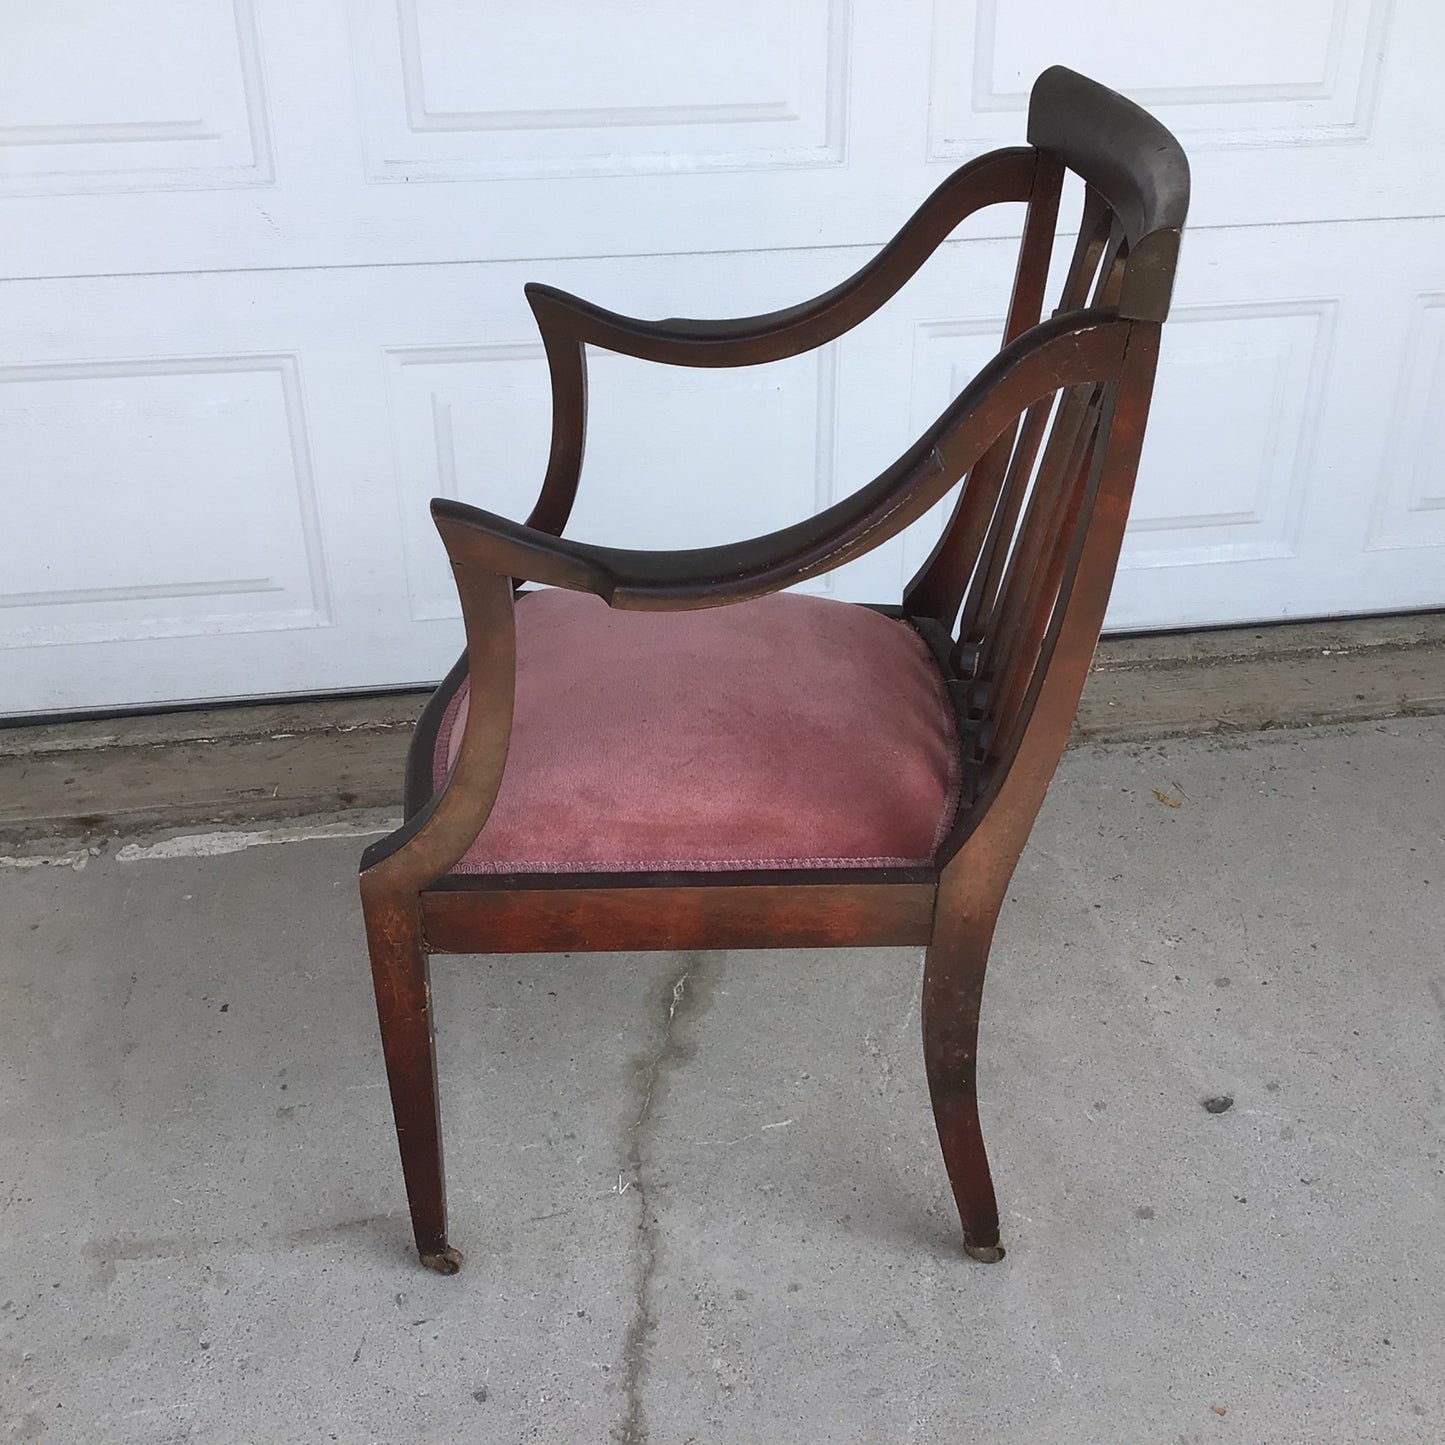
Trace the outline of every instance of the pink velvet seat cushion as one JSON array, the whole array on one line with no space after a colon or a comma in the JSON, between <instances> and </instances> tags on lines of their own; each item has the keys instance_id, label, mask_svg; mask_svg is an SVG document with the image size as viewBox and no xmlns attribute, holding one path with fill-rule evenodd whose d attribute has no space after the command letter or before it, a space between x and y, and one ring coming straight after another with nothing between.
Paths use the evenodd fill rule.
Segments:
<instances>
[{"instance_id":1,"label":"pink velvet seat cushion","mask_svg":"<svg viewBox=\"0 0 1445 1445\"><path fill-rule=\"evenodd\" d=\"M859 606L786 593L708 610L661 613L615 612L594 596L545 589L522 597L517 606L517 680L513 730L503 780L492 814L456 871L466 873L688 870L912 865L930 863L953 818L959 791L958 739L941 676L922 639L908 625ZM434 782L440 786L459 749L467 706L465 682L445 712L434 757Z\"/></svg>"}]
</instances>

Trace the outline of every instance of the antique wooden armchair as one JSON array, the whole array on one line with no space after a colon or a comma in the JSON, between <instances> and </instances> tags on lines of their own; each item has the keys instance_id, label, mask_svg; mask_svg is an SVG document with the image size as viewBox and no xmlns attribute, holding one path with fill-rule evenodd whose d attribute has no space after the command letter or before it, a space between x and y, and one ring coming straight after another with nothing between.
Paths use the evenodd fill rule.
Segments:
<instances>
[{"instance_id":1,"label":"antique wooden armchair","mask_svg":"<svg viewBox=\"0 0 1445 1445\"><path fill-rule=\"evenodd\" d=\"M364 852L360 882L383 1044L415 1238L423 1264L447 1274L461 1265L447 1231L428 966L430 953L924 945L923 1052L939 1136L970 1256L990 1262L1004 1255L976 1099L976 1039L986 962L1000 903L1063 749L1104 617L1132 492L1188 197L1188 164L1174 137L1130 101L1060 67L1039 78L1029 105L1028 146L998 150L959 167L862 271L819 298L773 314L737 320L631 320L544 285L526 288L551 367L552 449L538 503L525 526L448 499L431 503L460 591L467 650L424 709L408 759L404 826ZM673 552L622 551L563 539L584 455L586 345L682 367L748 366L794 356L838 337L891 298L967 214L1001 201L1027 209L1002 348L912 447L876 479L814 518L746 543ZM891 539L962 483L950 523L897 606L866 607L781 592ZM1041 320L1066 168L1085 181L1081 227L1056 310Z\"/></svg>"}]
</instances>

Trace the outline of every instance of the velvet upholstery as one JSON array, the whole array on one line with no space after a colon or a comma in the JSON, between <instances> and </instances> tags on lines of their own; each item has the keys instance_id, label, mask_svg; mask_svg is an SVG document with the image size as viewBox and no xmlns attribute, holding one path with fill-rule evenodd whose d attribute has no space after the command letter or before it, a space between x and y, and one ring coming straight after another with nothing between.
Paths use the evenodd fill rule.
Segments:
<instances>
[{"instance_id":1,"label":"velvet upholstery","mask_svg":"<svg viewBox=\"0 0 1445 1445\"><path fill-rule=\"evenodd\" d=\"M959 792L959 750L953 716L940 674L923 640L906 624L857 605L781 593L716 609L655 613L615 611L591 595L544 589L518 599L516 696L512 736L501 788L492 813L457 873L765 869L929 864L953 819ZM443 715L434 758L434 783L440 786L459 749L467 706L465 681Z\"/></svg>"}]
</instances>

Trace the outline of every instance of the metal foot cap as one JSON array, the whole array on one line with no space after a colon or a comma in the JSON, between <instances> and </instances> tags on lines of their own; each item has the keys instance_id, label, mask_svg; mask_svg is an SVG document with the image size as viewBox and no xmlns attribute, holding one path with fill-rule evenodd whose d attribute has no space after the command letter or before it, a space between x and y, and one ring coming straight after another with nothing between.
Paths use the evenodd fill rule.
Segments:
<instances>
[{"instance_id":1,"label":"metal foot cap","mask_svg":"<svg viewBox=\"0 0 1445 1445\"><path fill-rule=\"evenodd\" d=\"M995 1263L1002 1260L1005 1256L1006 1252L1003 1246L997 1242L991 1245L978 1245L965 1242L964 1247L966 1253L974 1260L985 1263Z\"/></svg>"},{"instance_id":2,"label":"metal foot cap","mask_svg":"<svg viewBox=\"0 0 1445 1445\"><path fill-rule=\"evenodd\" d=\"M440 1251L431 1253L423 1252L419 1254L422 1265L443 1275L454 1275L460 1270L463 1260L462 1255L457 1249L445 1245Z\"/></svg>"}]
</instances>

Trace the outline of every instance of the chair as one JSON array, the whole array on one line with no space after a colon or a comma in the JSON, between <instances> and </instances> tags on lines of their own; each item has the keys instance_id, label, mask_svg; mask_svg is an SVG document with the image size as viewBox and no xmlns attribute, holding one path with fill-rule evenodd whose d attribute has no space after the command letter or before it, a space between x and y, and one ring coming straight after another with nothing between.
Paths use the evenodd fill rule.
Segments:
<instances>
[{"instance_id":1,"label":"chair","mask_svg":"<svg viewBox=\"0 0 1445 1445\"><path fill-rule=\"evenodd\" d=\"M976 1096L976 1041L986 962L1001 901L1065 744L1103 619L1129 508L1188 199L1188 163L1173 136L1133 103L1066 69L1041 75L1030 98L1027 145L970 160L946 179L872 262L824 296L773 314L736 320L632 320L545 285L525 288L546 348L553 394L552 448L539 499L525 526L450 499L431 503L459 591L467 650L423 710L406 766L404 826L364 852L360 883L383 1045L415 1238L423 1265L450 1275L462 1260L448 1240L428 966L431 953L924 945L923 1051L936 1124L969 1256L991 1262L1004 1254ZM899 460L853 495L811 519L746 543L670 552L623 551L563 539L583 460L587 345L663 364L705 367L749 366L793 356L835 339L888 301L967 214L1004 201L1027 207L1002 349ZM783 592L892 538L959 487L943 536L896 605L868 607ZM1056 310L1041 320L1066 169L1085 181L1080 227Z\"/></svg>"}]
</instances>

